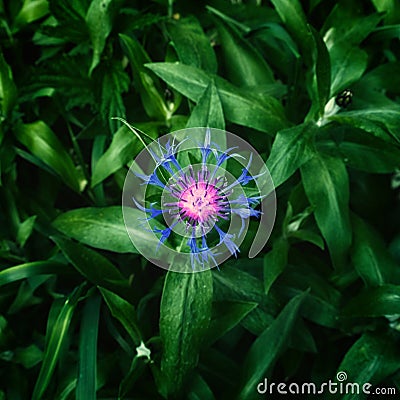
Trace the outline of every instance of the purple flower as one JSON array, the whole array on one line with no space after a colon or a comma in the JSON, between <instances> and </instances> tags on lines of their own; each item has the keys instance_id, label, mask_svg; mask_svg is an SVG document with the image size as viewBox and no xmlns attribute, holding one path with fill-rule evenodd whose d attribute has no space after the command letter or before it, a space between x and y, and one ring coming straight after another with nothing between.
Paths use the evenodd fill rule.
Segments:
<instances>
[{"instance_id":1,"label":"purple flower","mask_svg":"<svg viewBox=\"0 0 400 400\"><path fill-rule=\"evenodd\" d=\"M177 145L168 141L164 148L158 141L157 155L154 151L150 151L156 165L154 170L149 176L136 174L145 184L161 189L166 193L169 200L165 202L160 194L160 204L152 203L147 207L141 205L133 198L136 207L145 212L148 216L147 220L164 218L163 223L169 218L172 222L165 229L153 228L153 232L159 235L159 246L167 241L174 231L175 226L179 224L184 227L186 238L179 248L189 253L193 271L198 264L203 268L219 265L215 258L217 254L211 245L212 239L220 238L215 245L235 256L240 251L234 240L243 233L245 221L252 217L258 218L261 212L254 209L262 197L247 197L242 190L237 195L236 185L245 186L260 175L252 176L249 172L252 159L251 155L239 178L229 184L226 176L220 173L220 166L227 160L233 158L245 158L240 155L231 152L235 147L223 150L211 141L210 130L207 128L204 144L199 145L201 160L198 164L183 167L178 161L176 154L178 148L182 142ZM228 232L219 225L228 222L235 216L241 218L241 229L236 233ZM157 172L160 167L164 168L158 177ZM166 171L170 176L164 178Z\"/></svg>"}]
</instances>

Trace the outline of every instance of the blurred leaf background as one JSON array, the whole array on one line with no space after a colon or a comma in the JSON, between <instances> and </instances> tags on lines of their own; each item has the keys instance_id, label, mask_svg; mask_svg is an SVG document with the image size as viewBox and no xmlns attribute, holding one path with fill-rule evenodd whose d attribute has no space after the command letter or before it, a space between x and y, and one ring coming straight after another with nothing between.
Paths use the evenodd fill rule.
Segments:
<instances>
[{"instance_id":1,"label":"blurred leaf background","mask_svg":"<svg viewBox=\"0 0 400 400\"><path fill-rule=\"evenodd\" d=\"M0 399L29 399L258 399L257 384L266 378L274 382L326 382L345 370L350 381L400 389L400 41L400 0L337 1L333 0L213 0L205 1L164 0L2 0L0 10ZM205 126L226 129L248 140L264 158L277 187L278 211L276 223L268 245L254 260L245 256L252 237L244 242L240 258L228 261L217 270L188 275L165 272L153 266L136 252L124 228L120 204L122 187L129 164L142 149L142 143L114 116L125 119L152 138L186 127ZM347 88L353 95L349 107L339 107L341 97ZM368 398L361 394L356 397L336 395L331 398Z\"/></svg>"}]
</instances>

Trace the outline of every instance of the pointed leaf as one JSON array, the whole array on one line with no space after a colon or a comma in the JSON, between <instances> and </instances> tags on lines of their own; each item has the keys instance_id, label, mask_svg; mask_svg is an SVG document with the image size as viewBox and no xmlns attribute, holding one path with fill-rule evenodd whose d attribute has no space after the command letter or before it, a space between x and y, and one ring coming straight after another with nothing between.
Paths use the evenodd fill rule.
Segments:
<instances>
[{"instance_id":1,"label":"pointed leaf","mask_svg":"<svg viewBox=\"0 0 400 400\"><path fill-rule=\"evenodd\" d=\"M220 37L225 66L228 78L232 83L240 87L245 86L254 87L274 83L273 73L265 60L251 44L243 38L236 28L228 24L222 19L218 18L217 22L217 26Z\"/></svg>"},{"instance_id":2,"label":"pointed leaf","mask_svg":"<svg viewBox=\"0 0 400 400\"><path fill-rule=\"evenodd\" d=\"M114 291L126 299L132 299L132 293L131 288L128 282L122 275L118 269L106 258L98 253L79 244L59 237L50 237L57 245L67 259L75 268L79 273L95 285L99 285Z\"/></svg>"},{"instance_id":3,"label":"pointed leaf","mask_svg":"<svg viewBox=\"0 0 400 400\"><path fill-rule=\"evenodd\" d=\"M20 224L17 234L17 241L20 246L23 247L30 236L31 236L37 216L35 215L28 218Z\"/></svg>"},{"instance_id":4,"label":"pointed leaf","mask_svg":"<svg viewBox=\"0 0 400 400\"><path fill-rule=\"evenodd\" d=\"M100 58L104 49L106 41L112 29L113 20L122 2L121 0L92 0L86 16L86 22L89 32L93 48L93 53L92 62L89 73L89 75L100 62Z\"/></svg>"},{"instance_id":5,"label":"pointed leaf","mask_svg":"<svg viewBox=\"0 0 400 400\"><path fill-rule=\"evenodd\" d=\"M371 317L394 316L398 316L400 313L400 286L385 284L380 286L366 289L362 291L345 306L343 310L343 316L348 317Z\"/></svg>"},{"instance_id":6,"label":"pointed leaf","mask_svg":"<svg viewBox=\"0 0 400 400\"><path fill-rule=\"evenodd\" d=\"M289 32L300 48L306 64L311 65L311 54L313 53L314 45L311 31L307 23L305 15L300 2L297 0L272 0L272 3L275 7L280 17L285 24Z\"/></svg>"},{"instance_id":7,"label":"pointed leaf","mask_svg":"<svg viewBox=\"0 0 400 400\"><path fill-rule=\"evenodd\" d=\"M149 57L143 48L137 40L124 34L119 34L122 48L128 59L133 72L134 82L140 94L143 106L148 116L163 121L170 118L172 110L169 109L161 92L157 78L149 73L144 67L144 64L151 61Z\"/></svg>"},{"instance_id":8,"label":"pointed leaf","mask_svg":"<svg viewBox=\"0 0 400 400\"><path fill-rule=\"evenodd\" d=\"M53 222L53 226L61 232L70 237L90 246L101 249L122 253L137 253L137 251L131 242L124 223L120 205L100 208L82 208L69 211L58 216Z\"/></svg>"},{"instance_id":9,"label":"pointed leaf","mask_svg":"<svg viewBox=\"0 0 400 400\"><path fill-rule=\"evenodd\" d=\"M388 107L374 108L343 112L332 116L328 119L353 126L364 130L370 133L374 136L389 142L400 144L400 107L396 106L392 107Z\"/></svg>"},{"instance_id":10,"label":"pointed leaf","mask_svg":"<svg viewBox=\"0 0 400 400\"><path fill-rule=\"evenodd\" d=\"M36 261L22 264L8 268L4 269L0 272L0 287L7 284L23 279L38 275L59 274L71 273L71 269L65 265L54 261Z\"/></svg>"},{"instance_id":11,"label":"pointed leaf","mask_svg":"<svg viewBox=\"0 0 400 400\"><path fill-rule=\"evenodd\" d=\"M98 296L87 298L83 312L82 321L80 329L79 352L79 365L76 392L76 400L96 400L97 360L97 353L100 310L100 297Z\"/></svg>"},{"instance_id":12,"label":"pointed leaf","mask_svg":"<svg viewBox=\"0 0 400 400\"><path fill-rule=\"evenodd\" d=\"M367 67L368 57L366 52L358 48L348 48L334 47L330 52L330 56L332 61L331 82L331 88L330 92L332 95L336 95L341 91L360 79Z\"/></svg>"},{"instance_id":13,"label":"pointed leaf","mask_svg":"<svg viewBox=\"0 0 400 400\"><path fill-rule=\"evenodd\" d=\"M63 181L67 185L77 192L81 192L87 183L81 171L77 170L71 158L66 150L51 129L42 121L38 121L28 124L20 124L16 127L15 132L17 139L29 149L33 155L50 167Z\"/></svg>"},{"instance_id":14,"label":"pointed leaf","mask_svg":"<svg viewBox=\"0 0 400 400\"><path fill-rule=\"evenodd\" d=\"M388 142L368 134L361 130L348 127L340 127L343 128L343 140L339 140L338 136L342 133L341 131L332 131L332 140L322 141L317 144L319 148L333 156L340 156L347 165L353 168L372 173L393 173L400 164L400 148L399 148Z\"/></svg>"},{"instance_id":15,"label":"pointed leaf","mask_svg":"<svg viewBox=\"0 0 400 400\"><path fill-rule=\"evenodd\" d=\"M258 97L250 94L232 85L223 79L218 77L214 77L226 119L238 124L256 129L272 134L288 125L281 105L275 98L268 96ZM193 101L198 102L209 83L212 77L201 70L196 68L178 63L154 63L145 65L172 87Z\"/></svg>"},{"instance_id":16,"label":"pointed leaf","mask_svg":"<svg viewBox=\"0 0 400 400\"><path fill-rule=\"evenodd\" d=\"M133 306L128 302L113 292L104 288L98 287L111 313L114 317L120 321L122 325L130 336L134 344L138 346L141 341L141 333L137 323L137 317L136 312Z\"/></svg>"},{"instance_id":17,"label":"pointed leaf","mask_svg":"<svg viewBox=\"0 0 400 400\"><path fill-rule=\"evenodd\" d=\"M311 94L312 106L310 113L316 120L323 117L325 106L329 98L331 82L331 65L328 51L324 42L320 35L314 28L310 27L314 43L315 43L314 48L315 48L313 56L314 63L313 74L313 82Z\"/></svg>"},{"instance_id":18,"label":"pointed leaf","mask_svg":"<svg viewBox=\"0 0 400 400\"><path fill-rule=\"evenodd\" d=\"M139 141L132 133L127 126L123 125L118 130L113 137L111 144L106 151L95 164L93 170L91 183L91 187L94 187L134 159L134 157L138 154L142 147Z\"/></svg>"},{"instance_id":19,"label":"pointed leaf","mask_svg":"<svg viewBox=\"0 0 400 400\"><path fill-rule=\"evenodd\" d=\"M264 256L264 290L267 295L271 287L274 282L279 276L283 271L287 264L289 247L287 240L283 238L279 238L274 244L272 250Z\"/></svg>"},{"instance_id":20,"label":"pointed leaf","mask_svg":"<svg viewBox=\"0 0 400 400\"><path fill-rule=\"evenodd\" d=\"M283 183L303 164L309 160L312 155L311 148L313 135L315 134L315 125L310 123L306 123L294 127L279 131L274 140L270 155L266 163L266 165L272 177L275 187L279 186Z\"/></svg>"},{"instance_id":21,"label":"pointed leaf","mask_svg":"<svg viewBox=\"0 0 400 400\"><path fill-rule=\"evenodd\" d=\"M333 263L337 267L344 267L345 257L351 243L351 228L349 216L349 183L346 168L341 160L321 153L317 153L310 160L301 167L301 172L304 188L311 205L314 207L314 212L317 223L320 230L327 243Z\"/></svg>"},{"instance_id":22,"label":"pointed leaf","mask_svg":"<svg viewBox=\"0 0 400 400\"><path fill-rule=\"evenodd\" d=\"M202 27L199 22L193 15L176 21L173 20L167 23L167 29L178 55L179 59L182 63L196 67L210 73L217 73L217 60L209 39L203 31Z\"/></svg>"},{"instance_id":23,"label":"pointed leaf","mask_svg":"<svg viewBox=\"0 0 400 400\"><path fill-rule=\"evenodd\" d=\"M199 100L195 108L194 108L187 124L187 128L194 127L209 127L224 130L225 126L224 116L220 99L218 91L214 83L212 81L207 87L202 95Z\"/></svg>"},{"instance_id":24,"label":"pointed leaf","mask_svg":"<svg viewBox=\"0 0 400 400\"><path fill-rule=\"evenodd\" d=\"M63 342L67 338L68 330L74 311L79 299L82 288L78 286L65 301L56 319L54 324L48 326L48 329L46 333L47 343L44 353L44 356L39 375L34 388L32 396L32 400L38 400L42 398L52 376L58 360Z\"/></svg>"},{"instance_id":25,"label":"pointed leaf","mask_svg":"<svg viewBox=\"0 0 400 400\"><path fill-rule=\"evenodd\" d=\"M210 326L207 332L205 342L210 345L216 341L230 330L240 323L240 321L254 309L259 305L255 302L233 301L222 301L220 302L214 302L213 307L213 314Z\"/></svg>"},{"instance_id":26,"label":"pointed leaf","mask_svg":"<svg viewBox=\"0 0 400 400\"><path fill-rule=\"evenodd\" d=\"M352 220L354 235L351 254L353 263L358 273L367 287L381 285L385 283L393 282L394 275L398 267L391 257L385 244L380 236L360 218L353 214Z\"/></svg>"},{"instance_id":27,"label":"pointed leaf","mask_svg":"<svg viewBox=\"0 0 400 400\"><path fill-rule=\"evenodd\" d=\"M293 327L297 320L300 307L306 296L305 292L291 299L275 320L255 341L252 345L246 357L242 371L243 375L242 380L244 383L242 388L238 397L243 400L253 398L256 392L258 383L261 382L267 372L273 365L281 353L287 348L290 337L293 332Z\"/></svg>"},{"instance_id":28,"label":"pointed leaf","mask_svg":"<svg viewBox=\"0 0 400 400\"><path fill-rule=\"evenodd\" d=\"M345 372L347 376L347 382L358 383L360 388L360 395L356 395L349 391L348 394L343 396L343 400L360 399L364 399L368 397L363 395L363 388L367 389L372 394L375 388L370 385L378 385L384 380L396 372L400 361L400 354L398 344L394 337L387 333L379 334L366 332L352 346L346 354L338 369L338 372ZM371 383L367 387L365 383Z\"/></svg>"},{"instance_id":29,"label":"pointed leaf","mask_svg":"<svg viewBox=\"0 0 400 400\"><path fill-rule=\"evenodd\" d=\"M94 79L101 81L100 110L104 125L109 126L111 132L116 131L120 123L113 119L112 118L117 116L121 118L125 118L125 106L122 98L122 94L128 91L130 81L127 73L123 69L120 62L109 62L103 67L102 65L94 75Z\"/></svg>"},{"instance_id":30,"label":"pointed leaf","mask_svg":"<svg viewBox=\"0 0 400 400\"><path fill-rule=\"evenodd\" d=\"M183 274L169 271L166 277L160 309L160 334L164 349L161 364L161 370L165 377L168 393L178 393L182 386L189 371L197 365L199 349L211 318L212 282L212 275L210 270L204 272Z\"/></svg>"},{"instance_id":31,"label":"pointed leaf","mask_svg":"<svg viewBox=\"0 0 400 400\"><path fill-rule=\"evenodd\" d=\"M8 118L15 104L17 96L17 89L13 81L12 72L9 66L5 60L2 52L0 52L0 111L0 121L5 120L3 119Z\"/></svg>"}]
</instances>

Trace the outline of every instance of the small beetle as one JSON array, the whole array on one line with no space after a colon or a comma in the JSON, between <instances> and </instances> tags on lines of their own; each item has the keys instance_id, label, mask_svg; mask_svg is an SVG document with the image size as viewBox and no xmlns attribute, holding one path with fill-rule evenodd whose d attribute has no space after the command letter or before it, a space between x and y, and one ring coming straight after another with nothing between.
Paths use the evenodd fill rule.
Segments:
<instances>
[{"instance_id":1,"label":"small beetle","mask_svg":"<svg viewBox=\"0 0 400 400\"><path fill-rule=\"evenodd\" d=\"M343 108L347 108L352 102L353 92L349 89L345 89L338 94L335 99L335 103L340 107Z\"/></svg>"}]
</instances>

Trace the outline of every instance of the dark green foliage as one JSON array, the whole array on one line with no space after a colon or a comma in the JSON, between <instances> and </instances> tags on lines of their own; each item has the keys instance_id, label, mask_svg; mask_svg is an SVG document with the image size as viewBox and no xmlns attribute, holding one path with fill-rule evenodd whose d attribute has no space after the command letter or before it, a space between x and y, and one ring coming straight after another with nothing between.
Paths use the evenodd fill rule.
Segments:
<instances>
[{"instance_id":1,"label":"dark green foliage","mask_svg":"<svg viewBox=\"0 0 400 400\"><path fill-rule=\"evenodd\" d=\"M0 399L183 399L198 400L267 398L256 393L259 382L326 382L346 371L348 381L400 390L400 113L400 0L375 0L169 1L79 0L0 1ZM251 143L263 157L277 187L278 211L270 242L256 258L247 258L251 235L245 239L238 259L228 260L217 269L196 274L179 274L158 269L140 255L129 239L121 213L121 192L129 164L149 141L174 130L199 126L227 129ZM144 228L132 227L131 235L140 235L153 250L158 243ZM367 399L367 395L325 394L324 399ZM131 131L124 119L138 130Z\"/></svg>"}]
</instances>

